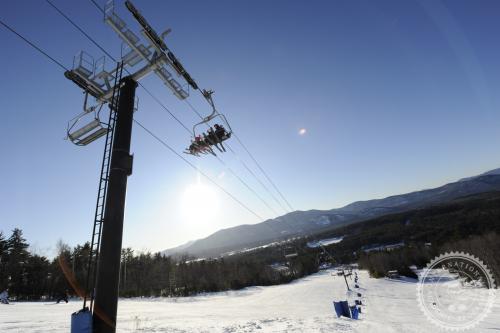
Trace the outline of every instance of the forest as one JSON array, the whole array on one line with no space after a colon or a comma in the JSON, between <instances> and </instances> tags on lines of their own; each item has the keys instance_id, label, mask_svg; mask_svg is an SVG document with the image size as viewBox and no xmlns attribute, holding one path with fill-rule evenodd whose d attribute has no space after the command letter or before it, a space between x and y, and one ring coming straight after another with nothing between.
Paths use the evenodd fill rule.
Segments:
<instances>
[{"instance_id":1,"label":"forest","mask_svg":"<svg viewBox=\"0 0 500 333\"><path fill-rule=\"evenodd\" d=\"M318 250L303 250L295 257L285 261L281 250L261 252L257 255L237 255L225 258L198 260L185 256L174 258L157 253L137 252L130 248L124 248L122 252L120 275L120 297L153 296L187 296L200 293L240 289L248 286L280 284L316 272L318 268ZM14 229L8 238L0 231L0 292L8 288L10 298L16 300L54 300L66 292L71 296L81 295L86 282L88 257L90 247L89 243L71 247L60 241L58 245L58 256L52 259L30 252L28 243L20 229Z\"/></svg>"},{"instance_id":2,"label":"forest","mask_svg":"<svg viewBox=\"0 0 500 333\"><path fill-rule=\"evenodd\" d=\"M500 251L500 191L461 198L444 204L430 206L390 215L338 228L328 232L290 240L271 246L220 258L198 260L187 255L172 257L150 252L137 252L130 248L123 248L120 273L120 297L155 296L187 296L201 293L240 289L248 286L281 284L317 272L321 264L345 264L358 262L361 269L367 269L373 277L384 277L389 270L397 270L400 274L415 277L409 266L423 267L434 257L447 251L463 251L474 255L483 260L493 272L497 281L500 281L500 259L497 255ZM76 295L85 286L89 248L89 243L70 247L59 240L57 257L51 259L28 251L30 246L20 229L14 229L9 237L0 231L0 291L8 288L11 297L18 300L54 299L66 291L71 295ZM307 246L307 241L343 236L342 242L322 248L311 248ZM390 250L383 247L389 244L402 244L396 248ZM287 256L284 252L292 250L294 256Z\"/></svg>"},{"instance_id":3,"label":"forest","mask_svg":"<svg viewBox=\"0 0 500 333\"><path fill-rule=\"evenodd\" d=\"M369 270L370 274L375 277L385 276L389 270L398 270L400 274L415 277L408 266L415 265L419 268L424 267L432 259L440 254L452 251L462 251L475 256L483 261L494 274L496 281L500 281L500 258L498 254L500 250L500 192L489 192L463 197L446 203L410 210L405 212L387 215L378 218L344 227L322 234L322 238L344 236L343 241L328 248L340 262L358 262L361 268ZM393 249L384 249L384 245L397 244L403 245ZM378 247L383 249L374 251L370 250Z\"/></svg>"}]
</instances>

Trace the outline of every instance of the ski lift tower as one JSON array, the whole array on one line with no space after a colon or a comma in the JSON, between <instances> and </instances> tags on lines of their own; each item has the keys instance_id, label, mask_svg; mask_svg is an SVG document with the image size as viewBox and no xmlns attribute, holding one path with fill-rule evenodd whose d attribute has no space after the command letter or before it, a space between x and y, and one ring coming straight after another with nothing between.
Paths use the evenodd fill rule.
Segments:
<instances>
[{"instance_id":1,"label":"ski lift tower","mask_svg":"<svg viewBox=\"0 0 500 333\"><path fill-rule=\"evenodd\" d=\"M83 308L86 309L87 297L89 297L89 310L93 317L89 321L94 333L115 333L119 285L120 264L127 179L132 173L133 157L130 153L131 134L133 121L133 113L136 108L135 91L138 81L151 73L155 73L172 92L176 97L182 100L189 96L189 92L175 78L182 77L194 90L199 88L166 45L163 39L171 30L166 31L159 36L129 0L125 2L127 8L142 27L141 34L144 41L128 27L115 11L114 1L109 0L104 9L104 21L115 31L122 41L122 49L121 60L114 70L107 71L104 56L96 61L89 55L82 51L75 57L72 70L65 72L65 76L84 90L84 111L68 123L67 138L77 145L85 146L104 136L106 137L93 230L86 290ZM101 109L108 103L110 110L108 122L101 120ZM122 78L123 69L130 75Z\"/></svg>"}]
</instances>

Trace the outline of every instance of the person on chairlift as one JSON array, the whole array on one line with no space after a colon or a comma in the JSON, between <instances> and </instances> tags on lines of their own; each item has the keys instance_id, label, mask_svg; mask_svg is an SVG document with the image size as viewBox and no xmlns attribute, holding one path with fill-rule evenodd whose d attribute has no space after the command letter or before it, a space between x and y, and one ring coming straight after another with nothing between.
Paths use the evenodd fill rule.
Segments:
<instances>
[{"instance_id":1,"label":"person on chairlift","mask_svg":"<svg viewBox=\"0 0 500 333\"><path fill-rule=\"evenodd\" d=\"M225 148L222 143L225 140L229 137L229 134L228 133L222 125L216 124L214 125L215 129L215 135L217 139L218 144L219 143L222 150L222 151L226 151Z\"/></svg>"},{"instance_id":2,"label":"person on chairlift","mask_svg":"<svg viewBox=\"0 0 500 333\"><path fill-rule=\"evenodd\" d=\"M216 133L216 129L215 131L213 127L210 127L207 132L208 134L207 136L206 134L206 139L205 141L210 145L211 145L215 146L218 150L222 152L223 150L220 148L219 148L218 144L221 143Z\"/></svg>"},{"instance_id":3,"label":"person on chairlift","mask_svg":"<svg viewBox=\"0 0 500 333\"><path fill-rule=\"evenodd\" d=\"M227 133L225 129L222 125L216 124L214 125L215 129L215 133L219 141L223 141Z\"/></svg>"}]
</instances>

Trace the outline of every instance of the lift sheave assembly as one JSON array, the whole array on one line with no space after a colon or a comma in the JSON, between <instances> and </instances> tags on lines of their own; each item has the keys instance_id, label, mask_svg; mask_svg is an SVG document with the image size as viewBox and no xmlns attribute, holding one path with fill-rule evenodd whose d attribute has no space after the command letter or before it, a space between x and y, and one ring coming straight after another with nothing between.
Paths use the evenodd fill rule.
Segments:
<instances>
[{"instance_id":1,"label":"lift sheave assembly","mask_svg":"<svg viewBox=\"0 0 500 333\"><path fill-rule=\"evenodd\" d=\"M144 67L138 70L131 76L137 81L153 71L173 93L179 100L185 100L189 95L189 88L199 91L210 106L212 112L193 127L191 143L184 152L196 156L207 154L216 155L214 151L225 152L223 142L231 137L232 130L225 116L217 111L212 97L213 91L209 90L201 90L196 82L186 70L180 61L168 47L163 39L172 31L168 29L159 36L137 9L130 0L125 2L127 8L142 27L141 33L147 40L146 44L141 43L141 39L136 35L116 13L113 1L109 1L104 8L104 20L118 35L123 40L122 47L122 61L125 66L133 67L140 63L145 63ZM116 76L115 71L109 72L105 70L105 57L100 58L96 63L91 56L82 51L75 57L72 70L66 72L65 76L85 91L84 112L71 120L68 126L67 138L77 145L86 145L105 135L107 130L107 124L99 120L99 111L104 103L108 103L112 93L111 83ZM87 107L88 94L95 99L95 105ZM177 78L182 77L187 84L181 86L172 73L176 74ZM201 130L202 125L209 129L205 132Z\"/></svg>"}]
</instances>

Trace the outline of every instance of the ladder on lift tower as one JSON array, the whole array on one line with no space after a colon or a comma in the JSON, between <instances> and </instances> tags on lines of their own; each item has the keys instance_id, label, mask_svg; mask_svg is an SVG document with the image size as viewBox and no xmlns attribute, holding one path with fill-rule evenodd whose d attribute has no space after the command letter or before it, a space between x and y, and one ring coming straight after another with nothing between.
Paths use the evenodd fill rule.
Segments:
<instances>
[{"instance_id":1,"label":"ladder on lift tower","mask_svg":"<svg viewBox=\"0 0 500 333\"><path fill-rule=\"evenodd\" d=\"M109 105L110 111L108 123L101 169L98 192L93 229L87 269L87 275L83 307L85 310L88 297L89 299L89 310L93 311L93 304L95 293L96 281L102 226L104 222L105 205L108 186L110 165L112 150L113 138L120 94L120 87L123 69L123 62L119 62L117 65L112 96Z\"/></svg>"}]
</instances>

